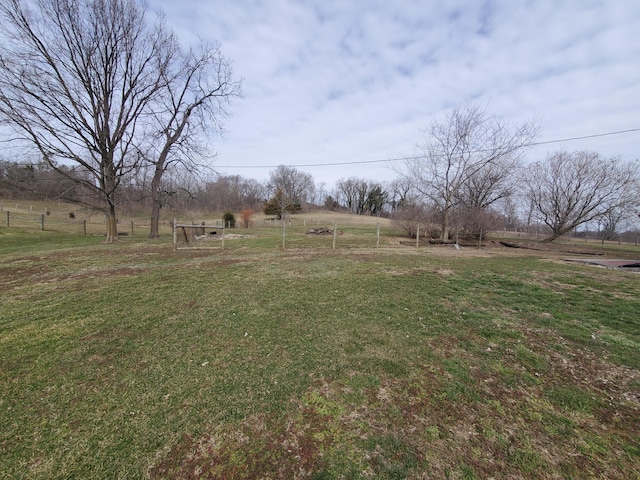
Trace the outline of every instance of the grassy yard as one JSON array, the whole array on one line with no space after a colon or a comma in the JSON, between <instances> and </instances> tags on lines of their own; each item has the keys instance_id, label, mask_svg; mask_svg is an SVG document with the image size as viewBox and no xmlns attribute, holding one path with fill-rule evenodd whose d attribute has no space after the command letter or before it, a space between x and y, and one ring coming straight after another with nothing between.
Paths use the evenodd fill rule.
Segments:
<instances>
[{"instance_id":1,"label":"grassy yard","mask_svg":"<svg viewBox=\"0 0 640 480\"><path fill-rule=\"evenodd\" d=\"M292 228L282 250L280 229L256 229L255 237L226 242L225 249L174 251L167 236L157 241L129 238L116 245L105 245L99 237L0 228L0 478L77 478L219 478L230 479L447 478L640 479L640 279L637 274L563 262L561 257L526 250L421 248L401 247L385 225L380 249L376 248L375 225L347 225L333 250L330 237L305 237L303 227Z\"/></svg>"}]
</instances>

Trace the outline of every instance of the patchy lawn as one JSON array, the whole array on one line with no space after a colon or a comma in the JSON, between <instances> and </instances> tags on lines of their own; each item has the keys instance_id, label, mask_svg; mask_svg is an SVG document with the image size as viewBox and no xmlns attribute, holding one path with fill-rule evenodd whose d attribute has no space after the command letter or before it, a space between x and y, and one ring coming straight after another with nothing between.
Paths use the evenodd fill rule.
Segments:
<instances>
[{"instance_id":1,"label":"patchy lawn","mask_svg":"<svg viewBox=\"0 0 640 480\"><path fill-rule=\"evenodd\" d=\"M128 241L116 246L59 239L59 247L48 241L0 251L0 478L465 478L640 478L640 278L632 273L565 263L560 255L510 249L467 249L386 247L332 249L312 242L306 249L302 232L290 250L256 247L252 239L226 250L177 252L162 243Z\"/></svg>"}]
</instances>

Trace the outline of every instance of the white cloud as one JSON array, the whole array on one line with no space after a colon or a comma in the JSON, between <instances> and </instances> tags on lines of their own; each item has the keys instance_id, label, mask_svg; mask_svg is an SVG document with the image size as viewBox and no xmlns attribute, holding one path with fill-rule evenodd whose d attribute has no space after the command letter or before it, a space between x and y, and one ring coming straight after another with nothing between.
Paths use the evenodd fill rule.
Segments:
<instances>
[{"instance_id":1,"label":"white cloud","mask_svg":"<svg viewBox=\"0 0 640 480\"><path fill-rule=\"evenodd\" d=\"M378 160L412 154L424 127L439 114L461 102L474 98L487 106L489 111L515 122L538 116L542 118L541 140L581 136L640 127L637 113L640 109L640 42L636 41L640 25L640 4L624 0L574 1L441 1L366 2L272 0L268 1L191 1L187 3L157 2L183 41L218 40L243 81L245 98L234 103L226 141L218 144L218 165L262 165L326 163ZM354 175L379 180L391 179L395 174L380 164L302 168L330 185L338 178ZM638 158L636 147L640 133L556 145L568 149L594 148L604 155L619 154L628 159ZM236 173L261 179L268 177L269 169L220 169L225 173ZM543 154L547 150L538 148L534 154Z\"/></svg>"}]
</instances>

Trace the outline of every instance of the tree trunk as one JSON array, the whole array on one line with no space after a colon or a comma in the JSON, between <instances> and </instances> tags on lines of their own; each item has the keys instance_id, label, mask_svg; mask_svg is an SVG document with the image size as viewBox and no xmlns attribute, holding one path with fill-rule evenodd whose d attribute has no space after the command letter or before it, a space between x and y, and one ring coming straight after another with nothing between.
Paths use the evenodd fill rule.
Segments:
<instances>
[{"instance_id":1,"label":"tree trunk","mask_svg":"<svg viewBox=\"0 0 640 480\"><path fill-rule=\"evenodd\" d=\"M550 235L542 240L541 239L541 243L549 243L557 239L569 231L571 230L569 229L561 229L563 230L555 231Z\"/></svg>"},{"instance_id":2,"label":"tree trunk","mask_svg":"<svg viewBox=\"0 0 640 480\"><path fill-rule=\"evenodd\" d=\"M148 238L159 238L159 218L162 205L162 200L160 192L160 184L162 173L162 169L156 168L151 184L152 199L151 222L150 234Z\"/></svg>"},{"instance_id":3,"label":"tree trunk","mask_svg":"<svg viewBox=\"0 0 640 480\"><path fill-rule=\"evenodd\" d=\"M450 220L450 208L451 206L448 200L444 206L443 210L442 227L442 232L441 236L443 242L447 242L449 240Z\"/></svg>"},{"instance_id":4,"label":"tree trunk","mask_svg":"<svg viewBox=\"0 0 640 480\"><path fill-rule=\"evenodd\" d=\"M106 221L107 225L107 230L105 243L116 243L119 239L117 229L117 220L115 206L113 203L109 202L109 208L107 212L107 217Z\"/></svg>"},{"instance_id":5,"label":"tree trunk","mask_svg":"<svg viewBox=\"0 0 640 480\"><path fill-rule=\"evenodd\" d=\"M152 200L151 221L149 238L159 238L159 218L161 207L161 201L155 198L156 196L155 194Z\"/></svg>"}]
</instances>

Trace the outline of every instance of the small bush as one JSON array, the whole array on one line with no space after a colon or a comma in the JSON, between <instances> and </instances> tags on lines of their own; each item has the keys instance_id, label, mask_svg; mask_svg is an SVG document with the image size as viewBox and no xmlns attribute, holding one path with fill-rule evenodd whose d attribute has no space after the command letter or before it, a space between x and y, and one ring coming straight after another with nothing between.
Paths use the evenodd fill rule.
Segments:
<instances>
[{"instance_id":1,"label":"small bush","mask_svg":"<svg viewBox=\"0 0 640 480\"><path fill-rule=\"evenodd\" d=\"M249 228L251 225L251 221L253 214L254 216L254 211L250 209L246 209L241 212L241 216L244 228Z\"/></svg>"},{"instance_id":2,"label":"small bush","mask_svg":"<svg viewBox=\"0 0 640 480\"><path fill-rule=\"evenodd\" d=\"M234 214L231 212L225 212L223 216L223 220L225 227L230 228L235 228L236 223L236 219Z\"/></svg>"}]
</instances>

